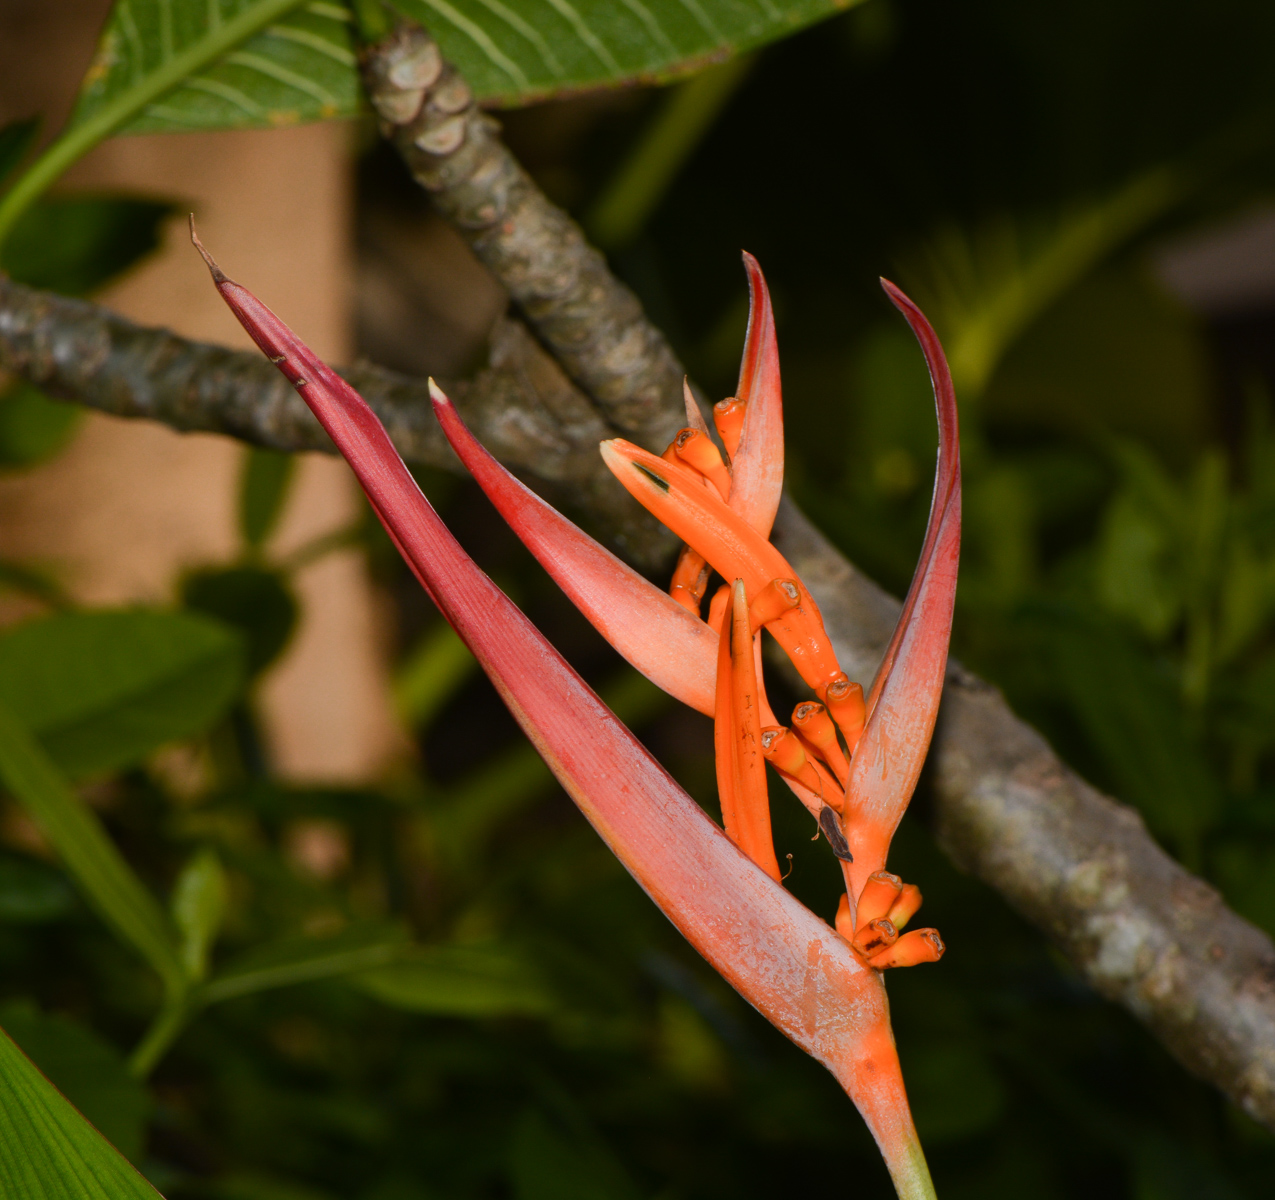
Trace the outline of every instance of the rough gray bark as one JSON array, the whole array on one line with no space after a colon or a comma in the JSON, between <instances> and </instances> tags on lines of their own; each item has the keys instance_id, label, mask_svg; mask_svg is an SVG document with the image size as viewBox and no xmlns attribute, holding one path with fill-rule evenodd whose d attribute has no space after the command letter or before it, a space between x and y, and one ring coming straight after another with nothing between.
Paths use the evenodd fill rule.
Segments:
<instances>
[{"instance_id":1,"label":"rough gray bark","mask_svg":"<svg viewBox=\"0 0 1275 1200\"><path fill-rule=\"evenodd\" d=\"M420 26L403 24L386 40L365 53L363 74L369 99L381 117L383 133L393 141L419 184L430 193L434 207L464 235L479 258L504 285L536 334L613 425L636 440L663 447L683 424L667 397L679 396L684 372L661 332L648 321L635 295L610 272L601 253L589 245L577 223L548 200L500 140L498 122L478 110L467 85Z\"/></svg>"},{"instance_id":2,"label":"rough gray bark","mask_svg":"<svg viewBox=\"0 0 1275 1200\"><path fill-rule=\"evenodd\" d=\"M141 327L94 304L24 287L0 275L0 366L58 397L119 416L154 419L182 431L223 433L254 444L285 450L333 450L329 439L295 391L261 354L190 341L165 330ZM537 475L544 491L563 500L640 563L662 562L675 542L618 487L597 453L598 441L617 433L519 322L503 319L493 330L487 366L471 379L441 381L481 440L513 469ZM341 372L365 396L408 462L454 470L460 467L432 415L426 382L362 362Z\"/></svg>"}]
</instances>

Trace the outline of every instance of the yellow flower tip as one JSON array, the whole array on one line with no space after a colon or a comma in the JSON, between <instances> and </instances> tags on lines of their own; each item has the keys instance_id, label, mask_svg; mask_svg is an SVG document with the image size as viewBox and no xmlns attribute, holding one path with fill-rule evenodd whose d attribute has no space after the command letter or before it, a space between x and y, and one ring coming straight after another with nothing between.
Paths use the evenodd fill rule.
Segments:
<instances>
[{"instance_id":1,"label":"yellow flower tip","mask_svg":"<svg viewBox=\"0 0 1275 1200\"><path fill-rule=\"evenodd\" d=\"M687 427L680 431L672 444L675 461L699 473L712 482L718 494L725 500L729 498L731 487L730 473L716 445L706 433L694 428Z\"/></svg>"},{"instance_id":2,"label":"yellow flower tip","mask_svg":"<svg viewBox=\"0 0 1275 1200\"><path fill-rule=\"evenodd\" d=\"M737 454L747 408L745 401L734 397L729 397L715 404L713 411L714 424L726 450L728 459L734 459Z\"/></svg>"},{"instance_id":3,"label":"yellow flower tip","mask_svg":"<svg viewBox=\"0 0 1275 1200\"><path fill-rule=\"evenodd\" d=\"M824 778L819 774L811 759L807 756L799 738L787 728L780 726L771 726L761 731L762 751L766 759L781 773L793 778L835 808L839 808L841 797L834 793L830 794Z\"/></svg>"}]
</instances>

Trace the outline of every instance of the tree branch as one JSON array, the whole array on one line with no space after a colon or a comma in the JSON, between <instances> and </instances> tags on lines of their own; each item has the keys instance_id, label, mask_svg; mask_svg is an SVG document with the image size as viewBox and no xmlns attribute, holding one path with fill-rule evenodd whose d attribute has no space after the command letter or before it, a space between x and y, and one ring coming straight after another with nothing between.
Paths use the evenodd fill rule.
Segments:
<instances>
[{"instance_id":1,"label":"tree branch","mask_svg":"<svg viewBox=\"0 0 1275 1200\"><path fill-rule=\"evenodd\" d=\"M140 327L97 305L25 287L0 275L0 367L55 395L117 416L149 418L183 431L223 433L253 444L289 451L334 451L329 439L293 388L262 355L186 340L166 330ZM649 565L665 560L674 544L670 536L617 486L597 453L598 441L616 433L519 321L504 319L492 331L488 363L473 379L442 381L476 432L511 468L536 475L546 492L564 502L637 561ZM364 362L341 372L368 400L407 462L459 471L459 464L433 418L426 383Z\"/></svg>"},{"instance_id":2,"label":"tree branch","mask_svg":"<svg viewBox=\"0 0 1275 1200\"><path fill-rule=\"evenodd\" d=\"M615 427L643 443L665 445L683 424L679 408L668 404L668 396L680 397L684 371L662 333L647 320L636 296L610 272L601 253L588 244L579 226L562 210L551 203L500 140L498 122L477 109L468 86L421 27L404 23L387 39L365 51L363 76L369 99L381 117L383 134L392 140L418 183L429 192L435 208L459 230L485 265L499 279L542 342Z\"/></svg>"}]
</instances>

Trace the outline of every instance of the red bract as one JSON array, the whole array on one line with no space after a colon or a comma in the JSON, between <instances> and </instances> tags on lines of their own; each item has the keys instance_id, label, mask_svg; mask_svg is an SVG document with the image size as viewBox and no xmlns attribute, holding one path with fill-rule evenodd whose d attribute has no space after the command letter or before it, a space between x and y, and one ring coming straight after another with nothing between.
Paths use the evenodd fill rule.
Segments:
<instances>
[{"instance_id":1,"label":"red bract","mask_svg":"<svg viewBox=\"0 0 1275 1200\"><path fill-rule=\"evenodd\" d=\"M472 651L560 782L627 869L699 952L781 1031L827 1066L855 1101L879 1144L901 1197L917 1200L934 1194L909 1111L889 1022L881 969L937 959L943 944L932 930L898 931L919 905L919 891L889 875L874 881L872 926L854 921L850 899L863 891L859 855L872 875L910 795L931 730L945 661L959 521L955 409L940 352L924 319L893 289L890 294L921 333L939 397L941 442L939 477L926 550L873 696L871 714L850 760L848 792L842 793L819 714L805 708L797 728L811 727L811 740L776 726L760 682L755 629L782 625L787 639L824 650L818 611L790 570L765 580L732 574L707 623L624 566L510 477L470 438L447 399L434 388L435 407L453 445L514 527L569 594L626 656L663 687L719 719L719 771L732 842L677 785L460 547L436 516L366 403L246 290L227 279L204 253L221 295L257 343L302 394L357 475L373 507L426 590ZM764 280L749 258L753 313L737 402L715 413L728 453L734 448L729 509L715 496L714 520L743 537L754 560L779 558L766 542L782 482L770 456L782 453L777 353ZM777 881L759 752L768 756L811 809L848 869L849 890L833 928L799 904ZM819 677L830 711L845 715L851 684ZM658 470L704 480L694 469L658 459ZM847 843L860 849L852 864Z\"/></svg>"}]
</instances>

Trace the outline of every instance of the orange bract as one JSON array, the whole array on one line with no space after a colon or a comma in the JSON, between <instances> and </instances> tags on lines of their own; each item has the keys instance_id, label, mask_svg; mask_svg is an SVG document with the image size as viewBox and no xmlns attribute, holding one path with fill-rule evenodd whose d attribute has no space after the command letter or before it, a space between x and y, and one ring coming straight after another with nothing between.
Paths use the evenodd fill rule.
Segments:
<instances>
[{"instance_id":1,"label":"orange bract","mask_svg":"<svg viewBox=\"0 0 1275 1200\"><path fill-rule=\"evenodd\" d=\"M753 640L742 581L736 580L731 591L726 621L720 638L715 739L719 793L726 832L742 850L777 882L781 877L773 846L761 727L762 702L755 666Z\"/></svg>"},{"instance_id":2,"label":"orange bract","mask_svg":"<svg viewBox=\"0 0 1275 1200\"><path fill-rule=\"evenodd\" d=\"M713 411L714 424L728 456L732 461L738 451L746 409L745 402L735 397L729 397L715 404Z\"/></svg>"},{"instance_id":3,"label":"orange bract","mask_svg":"<svg viewBox=\"0 0 1275 1200\"><path fill-rule=\"evenodd\" d=\"M624 487L653 515L701 555L724 578L742 578L750 601L774 580L795 579L794 570L771 544L726 504L695 482L695 477L621 438L602 443L603 458ZM808 685L818 689L841 674L817 606L800 583L800 603L767 625Z\"/></svg>"}]
</instances>

